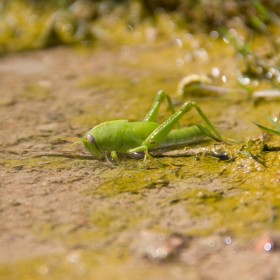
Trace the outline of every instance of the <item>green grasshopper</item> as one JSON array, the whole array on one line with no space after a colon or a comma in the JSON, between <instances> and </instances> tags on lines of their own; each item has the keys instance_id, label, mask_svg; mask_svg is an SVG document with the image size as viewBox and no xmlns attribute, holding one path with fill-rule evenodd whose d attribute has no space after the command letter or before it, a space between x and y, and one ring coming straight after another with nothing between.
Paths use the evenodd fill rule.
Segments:
<instances>
[{"instance_id":1,"label":"green grasshopper","mask_svg":"<svg viewBox=\"0 0 280 280\"><path fill-rule=\"evenodd\" d=\"M195 140L204 138L207 136L218 141L223 141L223 138L215 127L206 116L196 102L185 102L178 111L175 111L170 96L161 90L157 94L153 104L143 121L135 122L130 122L127 120L115 120L102 123L94 127L90 130L80 139L88 151L97 158L101 158L111 156L112 160L118 161L118 154L125 154L132 155L136 153L144 153L144 160L149 156L148 152L157 149L165 149L173 146L191 142ZM194 107L207 126L203 126L198 124L183 128L179 122L183 115L191 110ZM166 98L172 116L161 124L156 122L159 109L161 104Z\"/></svg>"}]
</instances>

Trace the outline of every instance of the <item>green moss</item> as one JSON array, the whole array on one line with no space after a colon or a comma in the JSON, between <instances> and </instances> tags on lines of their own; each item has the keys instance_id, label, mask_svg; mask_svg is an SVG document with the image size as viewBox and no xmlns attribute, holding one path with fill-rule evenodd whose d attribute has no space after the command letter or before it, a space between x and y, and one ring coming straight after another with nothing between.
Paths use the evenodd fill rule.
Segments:
<instances>
[{"instance_id":1,"label":"green moss","mask_svg":"<svg viewBox=\"0 0 280 280\"><path fill-rule=\"evenodd\" d=\"M203 226L185 229L184 233L194 235L205 235L221 233L250 238L269 230L279 230L280 203L277 185L279 179L277 157L269 154L265 156L266 168L259 169L260 164L250 157L240 155L240 159L232 162L224 163L211 158L203 157L198 161L194 158L179 159L176 166L174 161L167 159L162 159L154 165L158 167L153 169L153 164L141 170L140 166L129 170L118 167L106 175L105 181L96 188L85 193L87 195L106 197L118 196L122 193L140 194L163 188L173 189L177 185L187 184L188 188L177 189L175 196L167 196L165 200L166 206L179 204L185 206L187 211L197 223ZM108 228L115 219L107 213L102 213L97 218L96 222ZM121 215L118 210L114 210L114 217Z\"/></svg>"},{"instance_id":2,"label":"green moss","mask_svg":"<svg viewBox=\"0 0 280 280\"><path fill-rule=\"evenodd\" d=\"M67 248L67 252L49 257L37 258L9 265L0 265L0 276L5 279L42 279L48 277L55 280L64 278L71 279L78 277L89 278L93 276L102 275L102 279L110 279L114 273L114 279L130 279L130 275L134 275L138 268L133 266L133 272L125 269L131 261L131 252L129 248L125 247L129 242L130 233L137 232L147 228L152 229L157 232L169 233L178 232L186 236L200 237L219 234L247 240L259 235L267 231L280 231L280 197L278 189L279 181L279 155L275 153L269 153L264 155L267 167L258 171L257 164L253 159L241 154L237 160L229 162L221 162L216 159L207 157L168 159L170 158L157 159L147 163L130 160L125 161L120 165L112 169L95 170L95 174L103 184L89 186L84 195L95 198L90 216L86 224L60 224L55 226L47 223L36 227L37 236L41 236L43 240L54 240L58 241ZM169 223L162 223L163 213L172 213L178 205L181 209L182 205L194 224L188 228L176 228L176 219ZM163 187L167 190L160 198L155 198L154 204L148 204L145 197L161 191ZM144 265L144 274L156 273L156 267L152 272ZM54 166L58 163L64 165L66 162L59 159L48 167ZM69 160L85 167L88 163L81 161ZM117 202L124 201L125 194L131 204ZM129 239L118 241L122 234ZM104 273L104 261L107 268ZM178 217L179 224L182 217ZM14 162L15 166L19 163Z\"/></svg>"},{"instance_id":3,"label":"green moss","mask_svg":"<svg viewBox=\"0 0 280 280\"><path fill-rule=\"evenodd\" d=\"M271 218L271 211L274 206L270 203L270 199L265 198L265 200L258 198L258 195L253 188L251 192L247 191L241 192L238 194L230 196L219 197L219 199L213 198L212 194L205 198L196 197L191 199L187 208L195 218L197 222L205 220L211 223L205 228L199 230L194 230L193 235L201 234L205 234L207 235L220 232L226 234L242 236L243 238L248 237L252 237L252 235L257 235L268 229Z\"/></svg>"},{"instance_id":4,"label":"green moss","mask_svg":"<svg viewBox=\"0 0 280 280\"><path fill-rule=\"evenodd\" d=\"M225 234L247 238L251 238L259 235L267 231L278 231L280 228L280 214L279 199L280 197L278 189L279 183L279 164L274 161L271 164L271 157L276 159L277 155L267 154L265 160L267 167L262 169L252 168L252 163L258 167L259 163L248 157L242 159L242 167L238 167L239 163L238 160L228 164L226 171L214 180L215 184L210 183L210 189L207 188L207 182L203 188L188 188L178 192L174 197L170 197L169 203L184 205L193 218L199 226L191 229L186 229L185 233L196 236L200 235ZM205 182L205 178L213 176L214 172L212 172L204 165L202 181Z\"/></svg>"},{"instance_id":5,"label":"green moss","mask_svg":"<svg viewBox=\"0 0 280 280\"><path fill-rule=\"evenodd\" d=\"M163 174L163 171L156 172L153 170L147 170L144 169L140 170L132 170L128 171L122 170L119 177L114 179L108 179L102 184L98 188L98 190L94 191L95 194L110 195L118 194L123 192L136 193L142 192L143 190L147 190L156 188L156 189L168 186L169 182L166 178L167 176Z\"/></svg>"}]
</instances>

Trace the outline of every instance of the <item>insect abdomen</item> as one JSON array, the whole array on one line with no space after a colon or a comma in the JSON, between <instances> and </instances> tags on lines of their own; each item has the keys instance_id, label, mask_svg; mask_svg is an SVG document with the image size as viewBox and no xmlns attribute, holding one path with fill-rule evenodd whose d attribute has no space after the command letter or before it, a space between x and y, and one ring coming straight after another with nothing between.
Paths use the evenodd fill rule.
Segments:
<instances>
[{"instance_id":1,"label":"insect abdomen","mask_svg":"<svg viewBox=\"0 0 280 280\"><path fill-rule=\"evenodd\" d=\"M170 132L167 136L164 142L160 144L159 148L167 148L171 146L174 146L184 144L191 144L201 140L205 138L205 134L200 130L198 126L194 125L192 126L191 126L179 129L174 129L170 131Z\"/></svg>"}]
</instances>

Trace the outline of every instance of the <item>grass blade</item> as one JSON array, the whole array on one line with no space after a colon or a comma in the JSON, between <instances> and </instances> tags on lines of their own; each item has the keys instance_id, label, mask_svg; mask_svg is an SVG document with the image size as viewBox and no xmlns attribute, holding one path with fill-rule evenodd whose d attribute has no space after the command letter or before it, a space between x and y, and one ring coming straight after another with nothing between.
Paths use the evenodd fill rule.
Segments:
<instances>
[{"instance_id":1,"label":"grass blade","mask_svg":"<svg viewBox=\"0 0 280 280\"><path fill-rule=\"evenodd\" d=\"M280 132L280 125L276 122L278 121L276 121L271 117L268 115L266 115L266 118L273 124L271 125L275 125L274 126L277 130L278 131Z\"/></svg>"},{"instance_id":2,"label":"grass blade","mask_svg":"<svg viewBox=\"0 0 280 280\"><path fill-rule=\"evenodd\" d=\"M253 123L256 125L261 129L269 134L271 134L275 135L280 136L280 131L274 130L261 125L256 123Z\"/></svg>"}]
</instances>

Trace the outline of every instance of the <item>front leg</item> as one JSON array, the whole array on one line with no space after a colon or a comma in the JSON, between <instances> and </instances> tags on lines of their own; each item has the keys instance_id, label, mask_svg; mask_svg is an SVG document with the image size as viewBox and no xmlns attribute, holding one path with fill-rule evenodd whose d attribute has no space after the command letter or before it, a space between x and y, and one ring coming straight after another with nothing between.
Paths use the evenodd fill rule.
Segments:
<instances>
[{"instance_id":1,"label":"front leg","mask_svg":"<svg viewBox=\"0 0 280 280\"><path fill-rule=\"evenodd\" d=\"M114 165L114 163L119 163L119 160L118 155L116 151L113 151L109 152L105 152L104 156L106 161L107 162L112 165Z\"/></svg>"}]
</instances>

